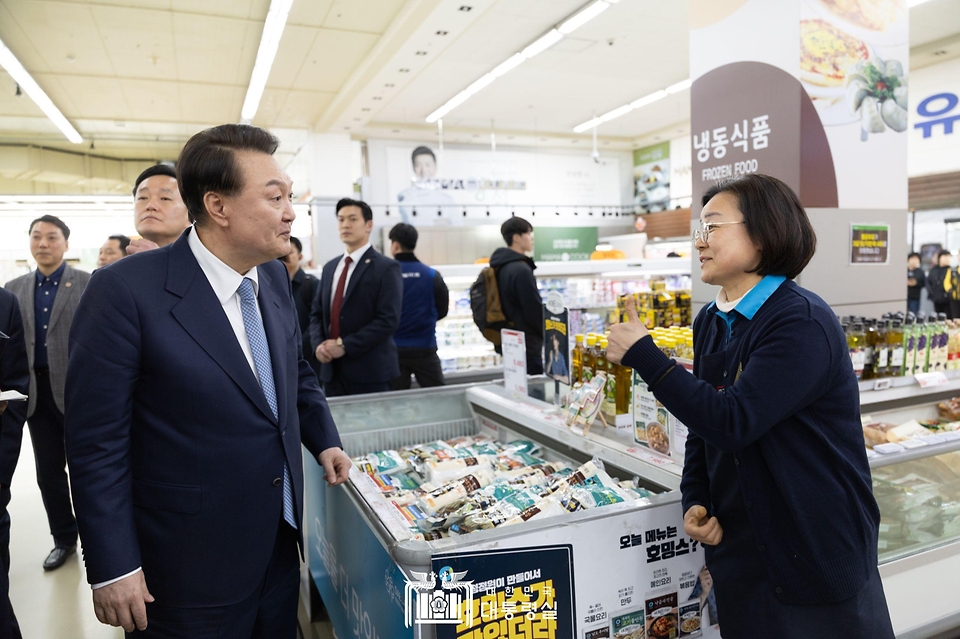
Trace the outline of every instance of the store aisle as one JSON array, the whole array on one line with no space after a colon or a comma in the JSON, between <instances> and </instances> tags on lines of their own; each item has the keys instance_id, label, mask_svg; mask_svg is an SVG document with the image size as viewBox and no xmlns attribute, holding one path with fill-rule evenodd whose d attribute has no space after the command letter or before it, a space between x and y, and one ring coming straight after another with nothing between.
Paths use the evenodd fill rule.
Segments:
<instances>
[{"instance_id":1,"label":"store aisle","mask_svg":"<svg viewBox=\"0 0 960 639\"><path fill-rule=\"evenodd\" d=\"M53 545L35 476L34 456L27 428L24 428L23 445L19 462L11 486L12 498L9 508L11 519L11 548L10 595L24 638L65 639L117 639L123 637L122 630L100 624L93 611L91 595L79 553L69 559L62 568L48 573L43 571L41 564Z\"/></svg>"}]
</instances>

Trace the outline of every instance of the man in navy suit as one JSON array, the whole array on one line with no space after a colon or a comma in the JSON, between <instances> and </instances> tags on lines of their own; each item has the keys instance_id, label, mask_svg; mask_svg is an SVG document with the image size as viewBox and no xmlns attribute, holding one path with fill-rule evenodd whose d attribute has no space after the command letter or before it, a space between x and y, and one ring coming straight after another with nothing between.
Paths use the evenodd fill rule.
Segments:
<instances>
[{"instance_id":1,"label":"man in navy suit","mask_svg":"<svg viewBox=\"0 0 960 639\"><path fill-rule=\"evenodd\" d=\"M321 364L320 378L327 396L338 396L389 391L389 382L400 374L397 348L393 336L399 326L403 293L403 280L399 263L382 255L373 248L369 238L373 227L372 209L365 202L344 198L337 203L336 210L340 238L346 247L345 254L330 261L323 267L319 296L314 300L310 324L311 343Z\"/></svg>"},{"instance_id":2,"label":"man in navy suit","mask_svg":"<svg viewBox=\"0 0 960 639\"><path fill-rule=\"evenodd\" d=\"M178 160L178 185L194 225L171 245L127 258L96 273L82 298L71 333L66 389L66 444L82 545L96 613L100 621L144 637L245 637L294 638L296 634L303 491L301 443L319 460L331 486L344 482L350 469L323 393L303 356L299 326L286 270L277 258L289 252L292 220L291 181L272 156L278 145L276 138L256 126L228 124L202 131L188 140Z\"/></svg>"}]
</instances>

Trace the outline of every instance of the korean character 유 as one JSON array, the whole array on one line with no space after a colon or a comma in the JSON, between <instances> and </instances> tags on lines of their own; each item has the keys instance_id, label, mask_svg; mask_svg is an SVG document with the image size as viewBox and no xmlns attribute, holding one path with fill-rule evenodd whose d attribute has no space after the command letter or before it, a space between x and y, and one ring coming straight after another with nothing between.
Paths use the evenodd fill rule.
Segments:
<instances>
[{"instance_id":1,"label":"korean character \uc720","mask_svg":"<svg viewBox=\"0 0 960 639\"><path fill-rule=\"evenodd\" d=\"M748 121L744 119L741 127L741 123L735 123L733 133L731 137L731 141L734 147L739 147L743 153L748 152L749 140L749 128Z\"/></svg>"},{"instance_id":2,"label":"korean character \uc720","mask_svg":"<svg viewBox=\"0 0 960 639\"><path fill-rule=\"evenodd\" d=\"M726 153L726 146L728 142L727 127L721 127L713 129L713 141L712 145L714 158L719 159L723 158Z\"/></svg>"},{"instance_id":3,"label":"korean character \uc720","mask_svg":"<svg viewBox=\"0 0 960 639\"><path fill-rule=\"evenodd\" d=\"M697 152L697 158L700 163L710 160L710 130L701 133L701 134L693 136L693 142L694 148Z\"/></svg>"},{"instance_id":4,"label":"korean character \uc720","mask_svg":"<svg viewBox=\"0 0 960 639\"><path fill-rule=\"evenodd\" d=\"M750 134L753 142L752 148L755 150L768 148L768 138L771 131L768 121L769 115L762 115L752 118L753 127Z\"/></svg>"}]
</instances>

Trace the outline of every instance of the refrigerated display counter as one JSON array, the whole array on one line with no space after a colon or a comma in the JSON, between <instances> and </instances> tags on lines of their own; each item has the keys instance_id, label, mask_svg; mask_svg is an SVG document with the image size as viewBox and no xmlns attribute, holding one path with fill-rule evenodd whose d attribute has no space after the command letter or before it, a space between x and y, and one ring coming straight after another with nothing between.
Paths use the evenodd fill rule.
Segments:
<instances>
[{"instance_id":1,"label":"refrigerated display counter","mask_svg":"<svg viewBox=\"0 0 960 639\"><path fill-rule=\"evenodd\" d=\"M529 387L546 401L512 395L497 382L330 400L347 454L356 455L483 433L502 443L520 439L538 443L543 459L577 465L598 459L609 475L621 479L637 478L638 485L656 494L647 498L430 541L421 540L368 476L354 468L349 483L333 490L324 486L321 469L305 455L307 561L309 571L339 637L578 637L719 637L702 584L703 552L683 534L679 489L682 461L636 445L630 431L597 425L586 433L567 427L553 402L554 382L541 379ZM944 434L868 454L882 516L879 555L881 572L897 637L934 637L960 626L960 606L953 589L960 570L960 435ZM891 388L876 390L864 383L861 390L862 413L875 420L892 421L933 417L937 402L960 394L960 375L951 374L946 385L923 389L913 380L900 380ZM458 592L462 611L473 610L477 616L472 623L417 623L418 594L432 577L438 593ZM470 608L465 599L468 587L444 590L442 574L481 585Z\"/></svg>"}]
</instances>

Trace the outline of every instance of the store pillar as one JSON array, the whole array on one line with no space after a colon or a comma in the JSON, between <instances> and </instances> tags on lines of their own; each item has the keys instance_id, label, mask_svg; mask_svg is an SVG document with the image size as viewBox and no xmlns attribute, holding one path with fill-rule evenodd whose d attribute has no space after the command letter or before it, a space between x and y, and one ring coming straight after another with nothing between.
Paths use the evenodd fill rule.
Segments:
<instances>
[{"instance_id":1,"label":"store pillar","mask_svg":"<svg viewBox=\"0 0 960 639\"><path fill-rule=\"evenodd\" d=\"M335 205L338 200L345 197L354 197L352 165L352 143L349 134L331 133L311 133L309 137L310 179L309 185L312 197L312 213L314 230L313 239L314 262L317 268L321 268L324 263L343 251L343 246L339 240L335 215Z\"/></svg>"},{"instance_id":2,"label":"store pillar","mask_svg":"<svg viewBox=\"0 0 960 639\"><path fill-rule=\"evenodd\" d=\"M892 0L870 15L833 0L692 0L690 10L691 109L693 201L691 230L698 225L702 193L713 183L747 173L765 173L785 181L799 196L819 237L816 254L797 282L823 297L839 315L857 314L876 317L886 312L906 310L907 142L908 10L906 0ZM715 299L716 288L699 282L699 263L693 255L693 301L696 309Z\"/></svg>"}]
</instances>

